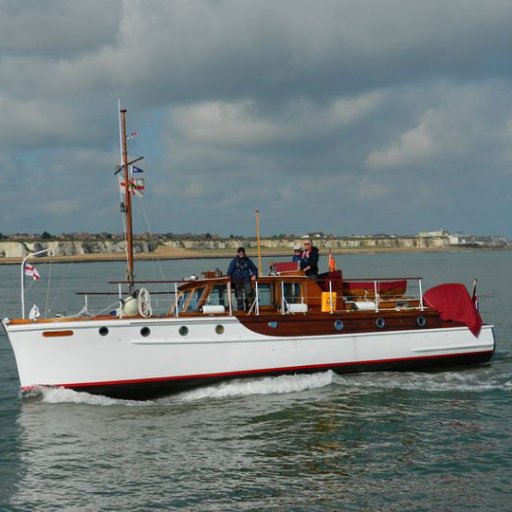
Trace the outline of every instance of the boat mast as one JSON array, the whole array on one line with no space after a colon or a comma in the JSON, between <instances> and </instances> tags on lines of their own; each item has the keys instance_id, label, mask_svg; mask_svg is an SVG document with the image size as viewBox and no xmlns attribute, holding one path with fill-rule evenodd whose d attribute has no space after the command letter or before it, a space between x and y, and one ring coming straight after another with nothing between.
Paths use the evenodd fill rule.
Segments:
<instances>
[{"instance_id":1,"label":"boat mast","mask_svg":"<svg viewBox=\"0 0 512 512\"><path fill-rule=\"evenodd\" d=\"M259 275L262 275L262 271L263 271L262 267L261 254L260 231L259 212L258 208L255 210L256 218L256 227L257 243L258 265L258 271Z\"/></svg>"},{"instance_id":2,"label":"boat mast","mask_svg":"<svg viewBox=\"0 0 512 512\"><path fill-rule=\"evenodd\" d=\"M122 163L124 182L124 211L126 222L127 261L126 278L129 284L129 290L131 294L134 281L133 239L132 212L131 190L129 185L128 158L126 124L126 109L120 109L121 123L121 139Z\"/></svg>"}]
</instances>

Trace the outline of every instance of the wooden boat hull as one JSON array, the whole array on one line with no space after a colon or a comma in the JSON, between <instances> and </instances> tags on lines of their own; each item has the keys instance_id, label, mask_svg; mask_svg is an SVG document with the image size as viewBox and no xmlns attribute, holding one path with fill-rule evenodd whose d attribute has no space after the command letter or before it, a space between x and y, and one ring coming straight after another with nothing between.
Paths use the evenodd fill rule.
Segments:
<instances>
[{"instance_id":1,"label":"wooden boat hull","mask_svg":"<svg viewBox=\"0 0 512 512\"><path fill-rule=\"evenodd\" d=\"M486 362L492 357L495 345L492 326L485 325L477 338L465 326L441 321L436 314L412 315L407 319L403 316L374 312L353 318L350 314L310 316L303 322L289 315L180 317L176 318L125 319L113 318L44 322L8 322L4 325L15 353L22 391L30 391L42 387L61 387L120 398L147 399L222 380L262 375L273 375L310 372L331 369L337 372L422 368ZM423 316L427 322L420 327L417 316ZM377 327L377 319L384 319L384 326Z\"/></svg>"}]
</instances>

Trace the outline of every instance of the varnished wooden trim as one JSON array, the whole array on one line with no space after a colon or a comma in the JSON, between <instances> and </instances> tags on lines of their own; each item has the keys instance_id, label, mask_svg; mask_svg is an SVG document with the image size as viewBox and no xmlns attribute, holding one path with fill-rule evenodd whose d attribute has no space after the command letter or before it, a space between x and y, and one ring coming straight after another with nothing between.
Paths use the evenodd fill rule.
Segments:
<instances>
[{"instance_id":1,"label":"varnished wooden trim","mask_svg":"<svg viewBox=\"0 0 512 512\"><path fill-rule=\"evenodd\" d=\"M71 336L75 333L71 330L63 330L59 331L45 331L42 333L43 337L62 337Z\"/></svg>"}]
</instances>

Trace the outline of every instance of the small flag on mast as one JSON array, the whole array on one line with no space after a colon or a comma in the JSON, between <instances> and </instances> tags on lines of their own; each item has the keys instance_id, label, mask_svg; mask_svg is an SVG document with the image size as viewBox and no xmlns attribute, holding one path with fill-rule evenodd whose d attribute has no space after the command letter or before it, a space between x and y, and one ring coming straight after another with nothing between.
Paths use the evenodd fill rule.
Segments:
<instances>
[{"instance_id":1,"label":"small flag on mast","mask_svg":"<svg viewBox=\"0 0 512 512\"><path fill-rule=\"evenodd\" d=\"M332 254L331 250L329 247L328 259L328 263L329 271L332 272L336 271L336 263L333 255Z\"/></svg>"},{"instance_id":2,"label":"small flag on mast","mask_svg":"<svg viewBox=\"0 0 512 512\"><path fill-rule=\"evenodd\" d=\"M131 166L132 170L132 174L134 174L139 173L139 174L144 172L144 170L134 165Z\"/></svg>"},{"instance_id":3,"label":"small flag on mast","mask_svg":"<svg viewBox=\"0 0 512 512\"><path fill-rule=\"evenodd\" d=\"M32 264L28 263L25 263L24 269L26 277L27 276L32 277L34 281L40 280L40 275L36 268Z\"/></svg>"},{"instance_id":4,"label":"small flag on mast","mask_svg":"<svg viewBox=\"0 0 512 512\"><path fill-rule=\"evenodd\" d=\"M144 194L145 188L144 178L129 178L128 187L132 195L135 195L141 198ZM121 193L125 193L125 183L124 178L120 178L119 182Z\"/></svg>"},{"instance_id":5,"label":"small flag on mast","mask_svg":"<svg viewBox=\"0 0 512 512\"><path fill-rule=\"evenodd\" d=\"M472 298L472 300L476 310L478 311L479 309L479 305L477 291L477 279L475 279L473 283Z\"/></svg>"},{"instance_id":6,"label":"small flag on mast","mask_svg":"<svg viewBox=\"0 0 512 512\"><path fill-rule=\"evenodd\" d=\"M137 195L135 196L141 197L144 195L145 187L144 179L142 178L134 178L130 181L132 181L132 194Z\"/></svg>"}]
</instances>

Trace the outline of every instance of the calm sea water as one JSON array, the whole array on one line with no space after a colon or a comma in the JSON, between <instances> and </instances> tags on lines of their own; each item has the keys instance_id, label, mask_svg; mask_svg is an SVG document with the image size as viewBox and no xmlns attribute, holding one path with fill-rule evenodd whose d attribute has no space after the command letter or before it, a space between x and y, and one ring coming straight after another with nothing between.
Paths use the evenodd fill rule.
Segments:
<instances>
[{"instance_id":1,"label":"calm sea water","mask_svg":"<svg viewBox=\"0 0 512 512\"><path fill-rule=\"evenodd\" d=\"M326 371L314 375L253 379L210 387L151 402L122 401L55 389L33 399L19 398L16 365L6 336L0 334L0 510L5 511L146 511L157 510L222 511L506 511L511 510L512 336L510 252L474 252L458 253L345 256L336 258L346 277L423 275L425 288L443 282L464 282L470 289L473 278L478 278L481 312L487 322L495 324L498 351L492 364L455 371L359 374L341 377ZM122 278L122 264L118 263L39 265L42 281L28 285L27 302L57 312L77 313L84 299L71 294L75 289L107 291L106 281ZM179 278L217 266L225 270L227 259L138 264L138 278ZM18 266L0 266L0 316L19 316L20 307Z\"/></svg>"}]
</instances>

